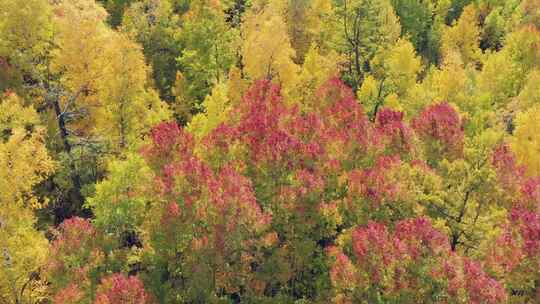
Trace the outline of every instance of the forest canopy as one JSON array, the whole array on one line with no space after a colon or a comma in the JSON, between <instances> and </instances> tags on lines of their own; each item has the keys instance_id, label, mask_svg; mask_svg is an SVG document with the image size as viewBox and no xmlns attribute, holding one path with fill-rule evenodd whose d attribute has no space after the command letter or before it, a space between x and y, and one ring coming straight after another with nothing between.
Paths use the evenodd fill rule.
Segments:
<instances>
[{"instance_id":1,"label":"forest canopy","mask_svg":"<svg viewBox=\"0 0 540 304\"><path fill-rule=\"evenodd\" d=\"M295 303L362 303L523 304L540 302L540 23L540 0L0 0L0 304Z\"/></svg>"}]
</instances>

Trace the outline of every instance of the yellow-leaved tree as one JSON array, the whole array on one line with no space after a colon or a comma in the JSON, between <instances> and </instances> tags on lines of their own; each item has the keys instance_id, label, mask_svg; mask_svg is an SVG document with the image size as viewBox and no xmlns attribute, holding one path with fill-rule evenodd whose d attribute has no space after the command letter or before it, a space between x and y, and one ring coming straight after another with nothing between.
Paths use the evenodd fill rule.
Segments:
<instances>
[{"instance_id":1,"label":"yellow-leaved tree","mask_svg":"<svg viewBox=\"0 0 540 304\"><path fill-rule=\"evenodd\" d=\"M477 14L474 5L471 4L465 8L459 20L450 27L447 27L444 31L442 37L442 49L443 57L447 57L450 53L455 52L459 53L464 64L466 65L480 63L481 51L479 47L480 35L480 29L478 25Z\"/></svg>"},{"instance_id":2,"label":"yellow-leaved tree","mask_svg":"<svg viewBox=\"0 0 540 304\"><path fill-rule=\"evenodd\" d=\"M193 117L187 128L195 137L195 138L199 140L206 136L220 124L226 122L231 106L228 91L229 93L229 88L226 84L218 83L214 87L210 95L207 96L203 102L204 112L198 114Z\"/></svg>"},{"instance_id":3,"label":"yellow-leaved tree","mask_svg":"<svg viewBox=\"0 0 540 304\"><path fill-rule=\"evenodd\" d=\"M11 88L19 88L23 82L23 77L34 78L44 71L46 64L47 51L50 46L50 39L52 35L51 11L47 0L31 0L27 1L7 0L0 0L0 90Z\"/></svg>"},{"instance_id":4,"label":"yellow-leaved tree","mask_svg":"<svg viewBox=\"0 0 540 304\"><path fill-rule=\"evenodd\" d=\"M519 162L527 167L527 173L531 176L540 176L540 135L537 130L540 128L540 106L537 104L526 111L518 114L515 120L515 125L516 125L512 140L512 148L516 155Z\"/></svg>"},{"instance_id":5,"label":"yellow-leaved tree","mask_svg":"<svg viewBox=\"0 0 540 304\"><path fill-rule=\"evenodd\" d=\"M114 36L106 47L104 56L110 60L104 71L103 79L99 84L99 97L103 104L97 111L96 119L95 134L103 137L114 151L122 151L128 148L136 147L141 140L142 134L149 130L152 126L171 117L166 104L160 100L156 91L148 86L147 79L149 73L140 46L130 40L124 34L110 33Z\"/></svg>"},{"instance_id":6,"label":"yellow-leaved tree","mask_svg":"<svg viewBox=\"0 0 540 304\"><path fill-rule=\"evenodd\" d=\"M51 69L61 76L61 86L70 93L59 97L60 108L65 109L57 115L69 116L73 130L68 133L83 136L93 137L106 142L111 150L117 153L138 143L142 134L159 121L168 119L170 115L165 103L161 102L155 91L148 84L149 69L145 62L141 48L125 35L114 31L107 27L105 23L106 13L102 7L90 0L62 1L55 6L55 23L57 27L57 42L58 48L54 53Z\"/></svg>"},{"instance_id":7,"label":"yellow-leaved tree","mask_svg":"<svg viewBox=\"0 0 540 304\"><path fill-rule=\"evenodd\" d=\"M286 1L280 0L271 0L266 3L265 1L257 1L246 14L244 23L242 29L242 37L243 41L242 50L242 57L245 75L252 80L263 79L270 79L286 88L293 88L297 82L297 75L299 71L299 67L294 63L295 53L288 35L288 28L283 16L286 5Z\"/></svg>"},{"instance_id":8,"label":"yellow-leaved tree","mask_svg":"<svg viewBox=\"0 0 540 304\"><path fill-rule=\"evenodd\" d=\"M373 59L371 63L372 67L372 72L367 76L358 92L358 98L370 113L374 117L380 107L384 105L401 110L401 106L398 100L404 99L409 95L409 91L415 86L419 73L422 67L420 58L416 54L414 47L407 39L402 38L385 49L381 50Z\"/></svg>"},{"instance_id":9,"label":"yellow-leaved tree","mask_svg":"<svg viewBox=\"0 0 540 304\"><path fill-rule=\"evenodd\" d=\"M51 102L58 106L56 113L60 124L63 119L66 129L65 136L72 135L89 137L95 122L96 112L102 104L99 94L100 83L104 78L107 67L112 59L104 57L105 49L111 41L110 36L104 23L107 15L105 10L94 1L82 0L75 1L61 1L54 6L55 43L58 47L53 50L50 69L52 73L59 75L59 83L57 91L62 93L55 96ZM69 153L70 148L66 147Z\"/></svg>"},{"instance_id":10,"label":"yellow-leaved tree","mask_svg":"<svg viewBox=\"0 0 540 304\"><path fill-rule=\"evenodd\" d=\"M39 124L39 117L33 108L24 106L22 100L13 94L9 93L0 97L0 169L0 225L0 303L40 303L46 292L46 286L40 279L39 273L47 255L48 243L42 232L37 231L34 226L36 221L33 210L40 207L42 203L33 193L32 188L46 178L54 169L54 163L47 153L43 138L44 130Z\"/></svg>"},{"instance_id":11,"label":"yellow-leaved tree","mask_svg":"<svg viewBox=\"0 0 540 304\"><path fill-rule=\"evenodd\" d=\"M536 104L540 104L540 70L535 70L528 74L528 75L522 90L516 99L518 109L525 110Z\"/></svg>"}]
</instances>

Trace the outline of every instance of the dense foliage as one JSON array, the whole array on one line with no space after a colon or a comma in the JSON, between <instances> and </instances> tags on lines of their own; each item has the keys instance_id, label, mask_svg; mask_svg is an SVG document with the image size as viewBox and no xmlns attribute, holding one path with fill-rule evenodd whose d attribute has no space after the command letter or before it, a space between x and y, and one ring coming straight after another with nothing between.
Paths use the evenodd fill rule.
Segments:
<instances>
[{"instance_id":1,"label":"dense foliage","mask_svg":"<svg viewBox=\"0 0 540 304\"><path fill-rule=\"evenodd\" d=\"M0 0L0 304L82 303L107 304L138 303L468 303L477 304L540 302L540 79L540 1L529 0Z\"/></svg>"}]
</instances>

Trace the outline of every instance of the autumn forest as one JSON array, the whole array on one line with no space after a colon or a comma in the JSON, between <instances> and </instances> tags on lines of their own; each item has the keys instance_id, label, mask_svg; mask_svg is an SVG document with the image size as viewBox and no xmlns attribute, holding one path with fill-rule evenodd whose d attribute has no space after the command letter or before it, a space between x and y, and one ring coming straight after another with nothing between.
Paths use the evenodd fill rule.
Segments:
<instances>
[{"instance_id":1,"label":"autumn forest","mask_svg":"<svg viewBox=\"0 0 540 304\"><path fill-rule=\"evenodd\" d=\"M391 304L540 304L540 0L0 0L0 304L153 304L164 303Z\"/></svg>"}]
</instances>

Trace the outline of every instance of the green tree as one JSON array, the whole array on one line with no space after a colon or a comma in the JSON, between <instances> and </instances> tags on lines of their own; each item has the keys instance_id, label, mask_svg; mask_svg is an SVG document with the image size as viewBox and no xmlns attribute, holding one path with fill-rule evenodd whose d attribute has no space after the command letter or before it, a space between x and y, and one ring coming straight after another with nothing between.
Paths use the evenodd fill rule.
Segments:
<instances>
[{"instance_id":1,"label":"green tree","mask_svg":"<svg viewBox=\"0 0 540 304\"><path fill-rule=\"evenodd\" d=\"M230 26L226 21L223 6L217 2L205 0L191 1L189 10L184 16L184 22L178 38L184 47L180 55L177 59L179 67L187 83L186 92L182 92L183 96L189 99L192 104L200 104L211 90L212 86L222 81L226 78L230 67L237 62L235 49L237 45L238 31ZM192 114L198 109L191 109Z\"/></svg>"},{"instance_id":2,"label":"green tree","mask_svg":"<svg viewBox=\"0 0 540 304\"><path fill-rule=\"evenodd\" d=\"M402 28L402 35L408 37L415 47L416 51L425 58L428 63L438 63L440 55L439 51L440 45L440 34L446 18L450 11L451 0L436 0L422 1L416 0L412 1L408 0L391 0L392 4L400 21Z\"/></svg>"},{"instance_id":3,"label":"green tree","mask_svg":"<svg viewBox=\"0 0 540 304\"><path fill-rule=\"evenodd\" d=\"M152 78L154 84L158 90L160 97L171 105L174 104L175 95L172 91L175 81L176 74L178 70L176 59L181 53L182 47L178 40L177 33L181 27L180 17L179 13L175 11L175 7L168 1L152 1L146 0L134 2L128 7L123 15L122 24L120 30L127 33L131 39L141 44L146 61L152 68Z\"/></svg>"},{"instance_id":4,"label":"green tree","mask_svg":"<svg viewBox=\"0 0 540 304\"><path fill-rule=\"evenodd\" d=\"M371 71L370 62L378 51L385 48L396 41L399 37L401 32L399 21L389 0L338 0L336 4L335 12L339 22L340 29L339 34L338 51L344 54L347 59L347 66L344 75L346 82L352 86L354 90L358 89L361 85L364 79L364 74Z\"/></svg>"},{"instance_id":5,"label":"green tree","mask_svg":"<svg viewBox=\"0 0 540 304\"><path fill-rule=\"evenodd\" d=\"M123 17L125 11L134 0L97 0L103 3L103 5L107 10L109 15L108 20L109 24L114 28L118 27L121 24Z\"/></svg>"},{"instance_id":6,"label":"green tree","mask_svg":"<svg viewBox=\"0 0 540 304\"><path fill-rule=\"evenodd\" d=\"M92 209L95 218L94 223L97 228L102 230L106 233L112 233L120 240L128 233L136 232L141 233L140 229L147 210L151 202L151 187L153 179L153 174L140 156L135 154L128 154L125 160L114 160L109 163L108 168L108 174L107 178L97 184L95 194L87 199L86 206Z\"/></svg>"}]
</instances>

